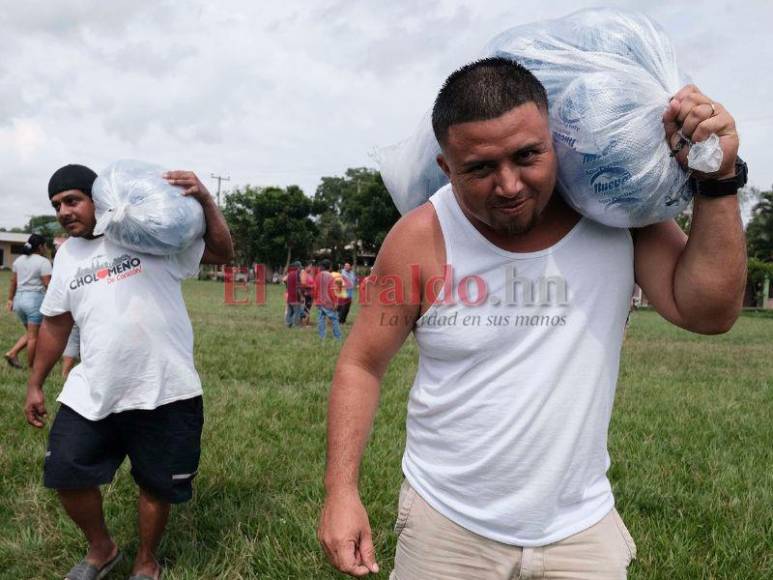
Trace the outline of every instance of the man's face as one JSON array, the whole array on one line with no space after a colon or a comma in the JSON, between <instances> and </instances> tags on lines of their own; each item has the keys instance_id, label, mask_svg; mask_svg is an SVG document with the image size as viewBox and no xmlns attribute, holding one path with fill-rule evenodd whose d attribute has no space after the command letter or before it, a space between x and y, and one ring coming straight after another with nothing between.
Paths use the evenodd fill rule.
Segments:
<instances>
[{"instance_id":1,"label":"man's face","mask_svg":"<svg viewBox=\"0 0 773 580\"><path fill-rule=\"evenodd\" d=\"M348 272L351 270L351 264L349 263L345 263L344 266L344 270Z\"/></svg>"},{"instance_id":2,"label":"man's face","mask_svg":"<svg viewBox=\"0 0 773 580\"><path fill-rule=\"evenodd\" d=\"M438 163L450 180L457 198L464 212L478 228L490 229L499 234L516 235L525 233L533 228L551 197L556 183L557 164L547 114L531 102L517 107L495 119L462 123L450 127Z\"/></svg>"},{"instance_id":3,"label":"man's face","mask_svg":"<svg viewBox=\"0 0 773 580\"><path fill-rule=\"evenodd\" d=\"M54 195L50 200L56 212L58 220L71 237L88 237L92 235L96 222L94 205L92 199L80 190L68 190Z\"/></svg>"}]
</instances>

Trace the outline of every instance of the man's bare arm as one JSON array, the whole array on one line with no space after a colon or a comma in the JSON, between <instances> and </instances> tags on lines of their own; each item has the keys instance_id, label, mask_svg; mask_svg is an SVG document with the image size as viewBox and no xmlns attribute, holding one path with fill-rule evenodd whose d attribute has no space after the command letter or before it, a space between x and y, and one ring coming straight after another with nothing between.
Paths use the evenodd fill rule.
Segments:
<instances>
[{"instance_id":1,"label":"man's bare arm","mask_svg":"<svg viewBox=\"0 0 773 580\"><path fill-rule=\"evenodd\" d=\"M205 244L205 250L201 262L205 264L228 264L233 260L234 252L232 240L228 226L220 209L217 205L214 199L210 196L206 201L202 202L207 226L206 234L204 238Z\"/></svg>"},{"instance_id":2,"label":"man's bare arm","mask_svg":"<svg viewBox=\"0 0 773 580\"><path fill-rule=\"evenodd\" d=\"M746 246L737 197L732 195L718 198L706 198L699 195L694 199L692 222L689 239L672 220L635 231L635 268L637 282L660 314L676 325L695 332L710 334L725 332L731 328L741 309L746 279ZM704 141L712 132L718 135L723 152L723 162L719 172L710 176L698 174L700 178L720 179L734 175L738 146L738 139L733 119L721 105L713 103L694 86L687 86L676 95L663 117L667 138L673 147L680 133L696 142ZM685 166L688 148L682 148L676 159Z\"/></svg>"},{"instance_id":3,"label":"man's bare arm","mask_svg":"<svg viewBox=\"0 0 773 580\"><path fill-rule=\"evenodd\" d=\"M635 267L638 282L648 299L662 316L678 326L697 333L714 334L728 331L736 320L741 309L746 278L746 247L737 200L733 196L729 198L707 199L696 198L694 202L693 219L689 239L673 221L642 228L636 234Z\"/></svg>"},{"instance_id":4,"label":"man's bare arm","mask_svg":"<svg viewBox=\"0 0 773 580\"><path fill-rule=\"evenodd\" d=\"M46 414L43 385L49 373L61 356L64 350L73 325L73 319L69 312L53 317L45 317L39 331L36 352L33 367L28 381L27 396L24 410L27 421L35 427L41 428Z\"/></svg>"},{"instance_id":5,"label":"man's bare arm","mask_svg":"<svg viewBox=\"0 0 773 580\"><path fill-rule=\"evenodd\" d=\"M318 533L320 541L330 560L339 570L355 576L361 576L378 570L367 514L359 497L358 482L360 464L378 405L381 381L390 361L405 341L420 313L420 300L413 300L409 288L412 274L411 263L422 266L421 248L427 248L426 236L430 230L424 222L434 218L434 210L427 205L402 219L392 230L383 244L371 277L360 293L362 305L357 319L338 360L329 399L327 465L325 478L326 498ZM394 290L397 283L403 285L405 301L393 304ZM391 318L400 322L394 325L383 322Z\"/></svg>"}]
</instances>

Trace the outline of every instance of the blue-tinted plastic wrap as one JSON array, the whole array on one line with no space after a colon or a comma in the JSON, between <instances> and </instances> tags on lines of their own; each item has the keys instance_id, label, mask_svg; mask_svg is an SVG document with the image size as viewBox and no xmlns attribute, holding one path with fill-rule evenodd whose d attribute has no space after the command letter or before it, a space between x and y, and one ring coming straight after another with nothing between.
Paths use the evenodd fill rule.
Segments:
<instances>
[{"instance_id":1,"label":"blue-tinted plastic wrap","mask_svg":"<svg viewBox=\"0 0 773 580\"><path fill-rule=\"evenodd\" d=\"M558 184L567 202L582 214L607 225L619 227L639 227L673 218L687 206L692 195L687 174L671 156L662 121L662 115L670 99L689 80L678 69L670 41L661 28L639 13L608 9L587 9L563 18L519 26L496 36L488 45L481 56L500 56L513 59L528 68L546 87L550 108L550 122L559 165ZM434 161L441 149L432 133L430 117L425 117L413 138L380 152L381 173L397 207L403 213L422 203L447 180ZM689 162L691 168L703 171L717 171L722 158L717 136L712 135L707 141L691 147Z\"/></svg>"},{"instance_id":2,"label":"blue-tinted plastic wrap","mask_svg":"<svg viewBox=\"0 0 773 580\"><path fill-rule=\"evenodd\" d=\"M118 160L103 170L93 185L92 194L95 205L97 220L95 234L103 233L112 242L139 252L157 255L167 255L179 253L187 248L197 239L203 237L205 230L205 220L202 207L197 200L182 195L182 189L169 184L162 176L165 171L162 167L136 160Z\"/></svg>"}]
</instances>

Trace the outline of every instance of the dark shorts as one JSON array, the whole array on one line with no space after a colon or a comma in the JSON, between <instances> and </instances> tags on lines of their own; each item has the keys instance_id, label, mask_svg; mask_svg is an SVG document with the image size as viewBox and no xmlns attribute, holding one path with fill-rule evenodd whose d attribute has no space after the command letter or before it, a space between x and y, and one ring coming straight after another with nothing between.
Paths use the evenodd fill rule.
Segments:
<instances>
[{"instance_id":1,"label":"dark shorts","mask_svg":"<svg viewBox=\"0 0 773 580\"><path fill-rule=\"evenodd\" d=\"M130 459L132 476L138 485L159 499L173 503L185 502L192 497L192 481L197 472L200 455L200 441L203 424L203 404L201 396L161 406L153 410L133 410L112 414L99 421L88 420L65 405L61 405L51 429L44 467L44 486L53 489L82 489L111 483L116 471L126 456Z\"/></svg>"}]
</instances>

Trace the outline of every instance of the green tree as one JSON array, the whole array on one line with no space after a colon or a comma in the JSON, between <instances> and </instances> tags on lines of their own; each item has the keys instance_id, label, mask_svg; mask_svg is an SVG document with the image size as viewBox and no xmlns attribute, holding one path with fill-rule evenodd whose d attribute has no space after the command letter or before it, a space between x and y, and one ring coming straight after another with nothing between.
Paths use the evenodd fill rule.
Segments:
<instances>
[{"instance_id":1,"label":"green tree","mask_svg":"<svg viewBox=\"0 0 773 580\"><path fill-rule=\"evenodd\" d=\"M320 214L329 211L340 216L342 205L342 201L351 188L351 184L346 178L338 176L332 177L322 177L320 185L317 188L314 197L315 204Z\"/></svg>"},{"instance_id":2,"label":"green tree","mask_svg":"<svg viewBox=\"0 0 773 580\"><path fill-rule=\"evenodd\" d=\"M331 210L327 210L320 214L317 224L318 230L315 246L317 250L324 249L328 250L330 254L330 258L333 264L338 264L345 259L346 247L350 240L350 236L338 214Z\"/></svg>"},{"instance_id":3,"label":"green tree","mask_svg":"<svg viewBox=\"0 0 773 580\"><path fill-rule=\"evenodd\" d=\"M362 248L377 253L388 232L400 217L379 172L367 169L347 170L347 177L351 173L354 184L351 194L343 200L342 213L344 220L352 224L352 230Z\"/></svg>"},{"instance_id":4,"label":"green tree","mask_svg":"<svg viewBox=\"0 0 773 580\"><path fill-rule=\"evenodd\" d=\"M752 209L751 219L747 225L746 233L747 239L747 249L749 257L757 259L764 262L773 262L773 190L759 193L757 198L757 202Z\"/></svg>"},{"instance_id":5,"label":"green tree","mask_svg":"<svg viewBox=\"0 0 773 580\"><path fill-rule=\"evenodd\" d=\"M318 229L312 218L315 208L313 201L297 186L280 187L253 187L248 185L241 189L236 189L226 197L223 212L228 223L233 237L237 261L244 265L249 265L255 262L264 263L272 267L286 265L293 258L302 258L308 256Z\"/></svg>"},{"instance_id":6,"label":"green tree","mask_svg":"<svg viewBox=\"0 0 773 580\"><path fill-rule=\"evenodd\" d=\"M31 217L22 231L39 234L45 238L49 247L53 249L53 242L55 237L67 235L65 231L59 223L55 215L36 215Z\"/></svg>"},{"instance_id":7,"label":"green tree","mask_svg":"<svg viewBox=\"0 0 773 580\"><path fill-rule=\"evenodd\" d=\"M341 227L320 228L325 232L330 231L337 235L342 231L347 241L348 251L338 253L338 257L342 255L356 263L358 253L362 251L378 252L388 231L400 217L378 171L367 168L351 168L346 171L344 176L324 177L315 194L315 203L323 210L322 215L331 214L337 217ZM334 243L338 238L331 239L326 232L319 241L319 247L333 250ZM325 218L331 224L335 222L333 217L329 216Z\"/></svg>"},{"instance_id":8,"label":"green tree","mask_svg":"<svg viewBox=\"0 0 773 580\"><path fill-rule=\"evenodd\" d=\"M25 231L32 233L37 233L41 235L49 235L51 236L64 235L65 231L59 223L55 215L38 215L36 216L31 216L25 227Z\"/></svg>"}]
</instances>

